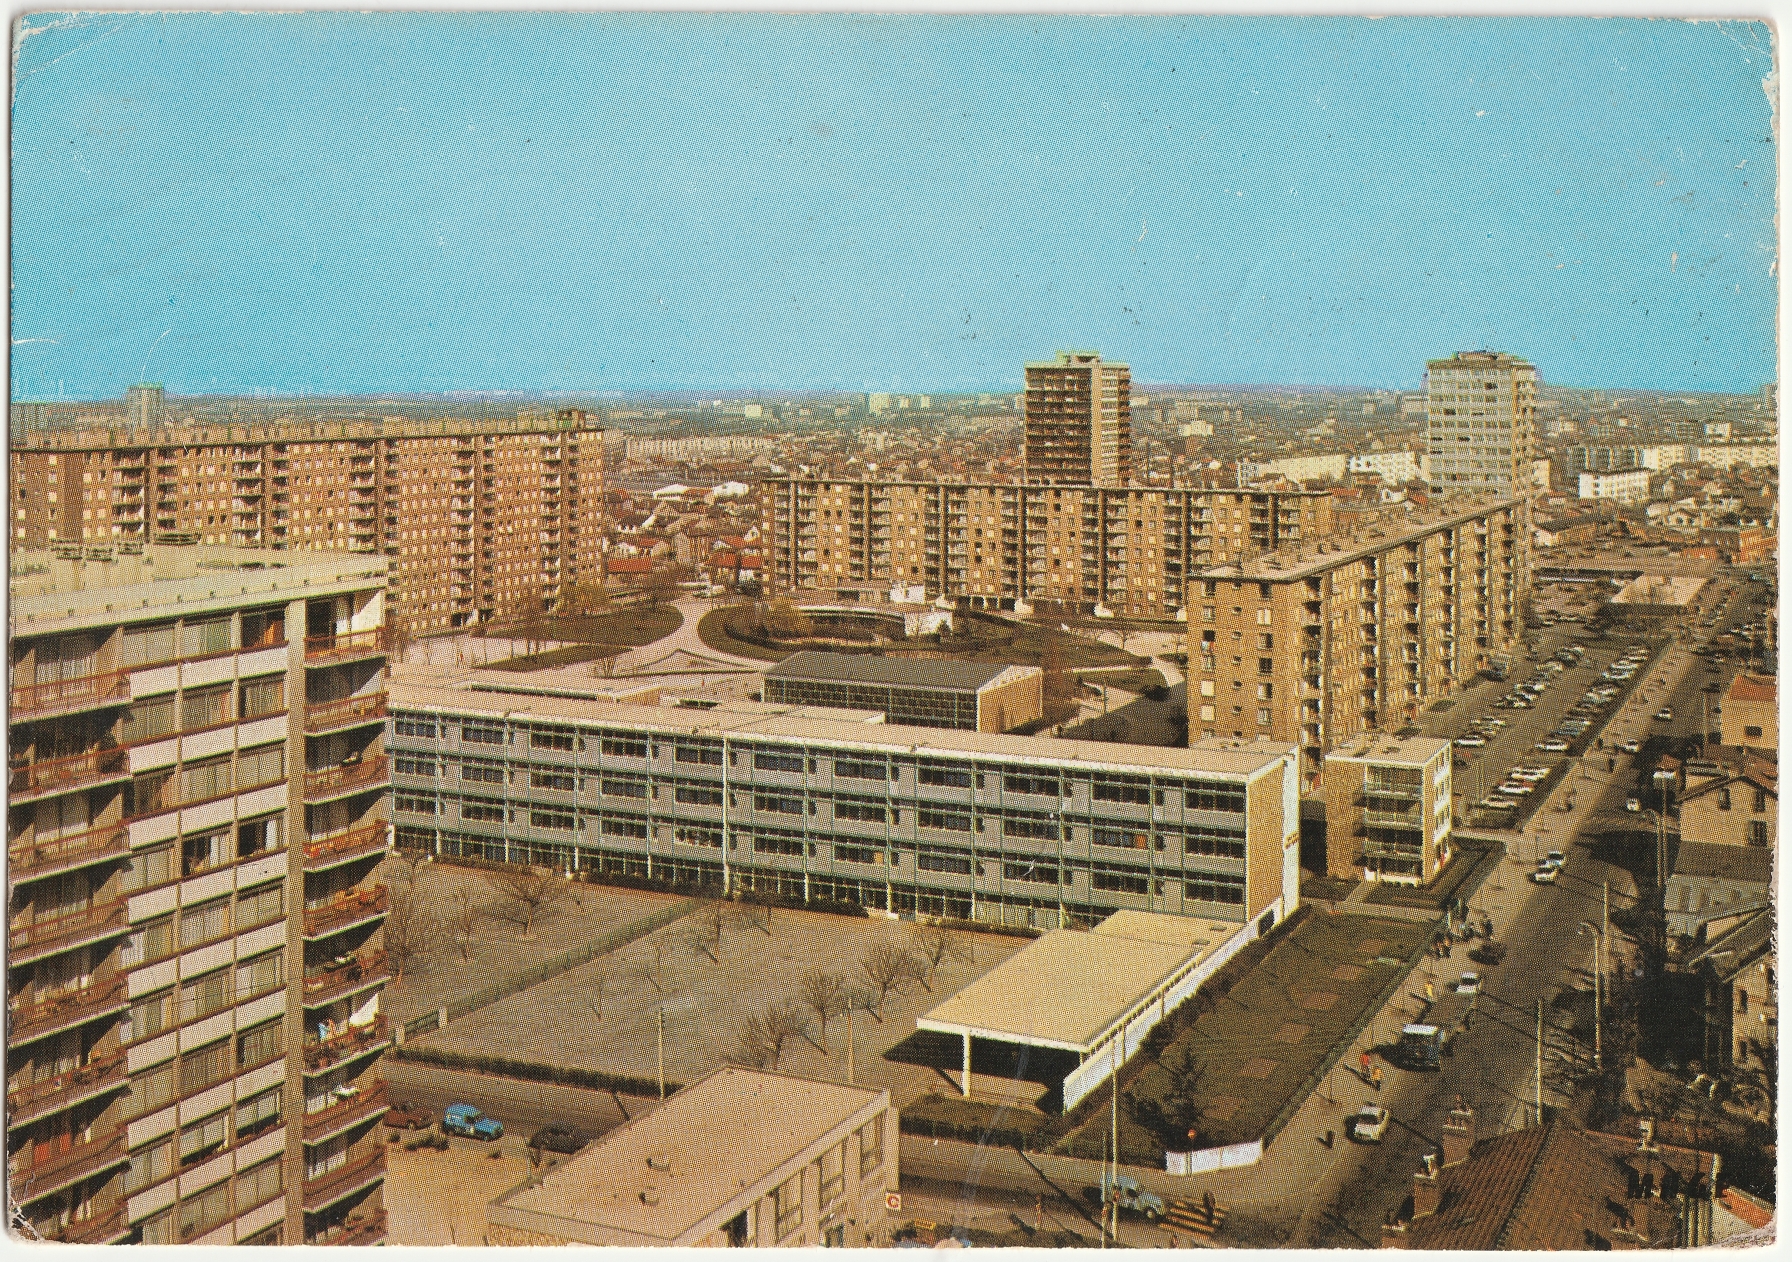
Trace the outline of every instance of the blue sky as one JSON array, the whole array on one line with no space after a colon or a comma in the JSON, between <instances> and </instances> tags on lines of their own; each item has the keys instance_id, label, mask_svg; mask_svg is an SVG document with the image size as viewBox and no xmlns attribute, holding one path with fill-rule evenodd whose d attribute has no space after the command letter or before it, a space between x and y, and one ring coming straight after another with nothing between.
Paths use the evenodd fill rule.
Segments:
<instances>
[{"instance_id":1,"label":"blue sky","mask_svg":"<svg viewBox=\"0 0 1792 1262\"><path fill-rule=\"evenodd\" d=\"M1776 375L1768 32L1764 24L1518 19L1434 20L447 14L33 15L18 60L13 125L13 397L115 397L141 374L177 393L821 388L946 390L1014 387L1023 363L1074 345L1132 363L1135 381L1414 386L1427 358L1482 345L1530 356L1549 383L1749 392Z\"/></svg>"}]
</instances>

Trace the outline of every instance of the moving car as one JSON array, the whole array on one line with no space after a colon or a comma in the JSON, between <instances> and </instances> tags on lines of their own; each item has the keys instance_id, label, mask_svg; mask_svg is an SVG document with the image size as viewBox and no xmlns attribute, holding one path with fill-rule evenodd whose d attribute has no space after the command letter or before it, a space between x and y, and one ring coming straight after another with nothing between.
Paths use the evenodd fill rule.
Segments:
<instances>
[{"instance_id":1,"label":"moving car","mask_svg":"<svg viewBox=\"0 0 1792 1262\"><path fill-rule=\"evenodd\" d=\"M469 1104L455 1103L445 1110L441 1129L447 1134L487 1141L499 1139L504 1133L502 1122L484 1115L478 1108Z\"/></svg>"},{"instance_id":2,"label":"moving car","mask_svg":"<svg viewBox=\"0 0 1792 1262\"><path fill-rule=\"evenodd\" d=\"M1628 755L1635 755L1640 753L1641 743L1637 740L1633 738L1624 742L1617 746L1618 752Z\"/></svg>"},{"instance_id":3,"label":"moving car","mask_svg":"<svg viewBox=\"0 0 1792 1262\"><path fill-rule=\"evenodd\" d=\"M528 1147L558 1154L574 1154L591 1141L588 1137L569 1127L555 1123L540 1128L530 1138Z\"/></svg>"},{"instance_id":4,"label":"moving car","mask_svg":"<svg viewBox=\"0 0 1792 1262\"><path fill-rule=\"evenodd\" d=\"M1383 1140L1391 1120L1388 1111L1375 1105L1367 1103L1347 1121L1347 1136L1356 1143L1378 1143Z\"/></svg>"},{"instance_id":5,"label":"moving car","mask_svg":"<svg viewBox=\"0 0 1792 1262\"><path fill-rule=\"evenodd\" d=\"M1454 987L1455 991L1460 994L1479 994L1481 987L1481 978L1479 973L1472 972L1463 972Z\"/></svg>"},{"instance_id":6,"label":"moving car","mask_svg":"<svg viewBox=\"0 0 1792 1262\"><path fill-rule=\"evenodd\" d=\"M1540 864L1536 870L1531 874L1532 881L1539 884L1552 884L1557 882L1558 876L1558 869L1551 867L1546 864Z\"/></svg>"},{"instance_id":7,"label":"moving car","mask_svg":"<svg viewBox=\"0 0 1792 1262\"><path fill-rule=\"evenodd\" d=\"M1671 706L1664 706L1653 714L1654 720L1664 722L1671 722L1674 717L1674 712Z\"/></svg>"},{"instance_id":8,"label":"moving car","mask_svg":"<svg viewBox=\"0 0 1792 1262\"><path fill-rule=\"evenodd\" d=\"M1540 861L1543 865L1559 870L1565 866L1566 857L1564 853L1558 850L1550 850L1546 855L1544 859Z\"/></svg>"}]
</instances>

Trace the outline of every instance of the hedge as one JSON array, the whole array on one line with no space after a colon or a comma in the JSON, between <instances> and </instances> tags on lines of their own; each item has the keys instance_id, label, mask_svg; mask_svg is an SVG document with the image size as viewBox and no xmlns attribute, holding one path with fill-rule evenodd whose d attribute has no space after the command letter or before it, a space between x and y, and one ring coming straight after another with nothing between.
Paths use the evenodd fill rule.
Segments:
<instances>
[{"instance_id":1,"label":"hedge","mask_svg":"<svg viewBox=\"0 0 1792 1262\"><path fill-rule=\"evenodd\" d=\"M429 1045L404 1044L391 1048L387 1054L396 1059L434 1065L444 1068L644 1097L656 1097L659 1089L657 1080L568 1066L560 1066L493 1055L471 1054ZM668 1094L675 1092L683 1085L668 1079L665 1085Z\"/></svg>"}]
</instances>

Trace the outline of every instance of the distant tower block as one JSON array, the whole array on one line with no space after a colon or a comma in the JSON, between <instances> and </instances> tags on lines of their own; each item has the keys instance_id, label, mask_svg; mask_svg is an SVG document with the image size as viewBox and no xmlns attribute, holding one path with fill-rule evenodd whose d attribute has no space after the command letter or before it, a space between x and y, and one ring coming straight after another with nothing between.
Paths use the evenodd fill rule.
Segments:
<instances>
[{"instance_id":1,"label":"distant tower block","mask_svg":"<svg viewBox=\"0 0 1792 1262\"><path fill-rule=\"evenodd\" d=\"M142 383L126 388L126 406L128 419L133 425L152 426L160 422L164 414L165 398L164 386L160 383Z\"/></svg>"},{"instance_id":2,"label":"distant tower block","mask_svg":"<svg viewBox=\"0 0 1792 1262\"><path fill-rule=\"evenodd\" d=\"M1025 478L1027 482L1071 485L1124 486L1131 480L1132 468L1130 369L1126 364L1104 364L1096 351L1059 352L1054 362L1028 364L1025 368Z\"/></svg>"}]
</instances>

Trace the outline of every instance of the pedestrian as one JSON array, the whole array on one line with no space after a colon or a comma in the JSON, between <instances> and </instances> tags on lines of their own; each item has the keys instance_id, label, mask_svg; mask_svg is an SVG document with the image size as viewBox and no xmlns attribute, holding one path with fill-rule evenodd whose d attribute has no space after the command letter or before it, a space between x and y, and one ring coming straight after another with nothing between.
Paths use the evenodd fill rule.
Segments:
<instances>
[{"instance_id":1,"label":"pedestrian","mask_svg":"<svg viewBox=\"0 0 1792 1262\"><path fill-rule=\"evenodd\" d=\"M1378 1093L1381 1089L1383 1076L1380 1067L1376 1066L1372 1071L1371 1076L1371 1080L1374 1088Z\"/></svg>"},{"instance_id":2,"label":"pedestrian","mask_svg":"<svg viewBox=\"0 0 1792 1262\"><path fill-rule=\"evenodd\" d=\"M1036 1196L1035 1219L1035 1231L1036 1233L1042 1229L1042 1217L1043 1207L1042 1196Z\"/></svg>"},{"instance_id":3,"label":"pedestrian","mask_svg":"<svg viewBox=\"0 0 1792 1262\"><path fill-rule=\"evenodd\" d=\"M1360 1056L1361 1075L1366 1079L1369 1074L1372 1062L1371 1054L1367 1051L1363 1051Z\"/></svg>"},{"instance_id":4,"label":"pedestrian","mask_svg":"<svg viewBox=\"0 0 1792 1262\"><path fill-rule=\"evenodd\" d=\"M1176 1235L1173 1231L1169 1236L1169 1248L1174 1249L1179 1248L1179 1243Z\"/></svg>"},{"instance_id":5,"label":"pedestrian","mask_svg":"<svg viewBox=\"0 0 1792 1262\"><path fill-rule=\"evenodd\" d=\"M1425 984L1425 996L1428 1003L1435 1001L1435 990L1434 983L1427 981Z\"/></svg>"},{"instance_id":6,"label":"pedestrian","mask_svg":"<svg viewBox=\"0 0 1792 1262\"><path fill-rule=\"evenodd\" d=\"M1213 1221L1215 1216L1215 1201L1210 1189L1203 1192L1203 1209L1208 1226L1214 1225Z\"/></svg>"}]
</instances>

